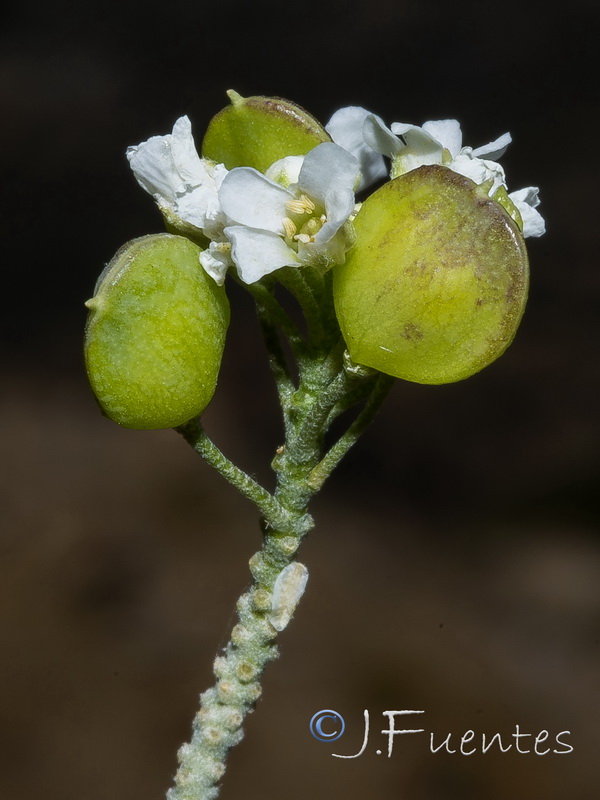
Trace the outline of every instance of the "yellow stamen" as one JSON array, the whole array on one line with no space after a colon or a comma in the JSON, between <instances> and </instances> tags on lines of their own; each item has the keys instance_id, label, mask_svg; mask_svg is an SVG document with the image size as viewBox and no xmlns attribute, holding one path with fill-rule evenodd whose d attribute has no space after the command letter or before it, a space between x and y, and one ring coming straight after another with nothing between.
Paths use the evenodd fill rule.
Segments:
<instances>
[{"instance_id":1,"label":"yellow stamen","mask_svg":"<svg viewBox=\"0 0 600 800\"><path fill-rule=\"evenodd\" d=\"M292 213L299 214L308 214L313 213L316 207L314 202L306 195L302 194L299 198L291 200L286 203L286 208Z\"/></svg>"},{"instance_id":2,"label":"yellow stamen","mask_svg":"<svg viewBox=\"0 0 600 800\"><path fill-rule=\"evenodd\" d=\"M294 238L295 240L300 242L306 244L312 241L313 241L313 237L312 237L305 233L297 234Z\"/></svg>"},{"instance_id":3,"label":"yellow stamen","mask_svg":"<svg viewBox=\"0 0 600 800\"><path fill-rule=\"evenodd\" d=\"M282 218L282 223L285 233L286 237L292 239L297 231L297 227L293 221L287 217Z\"/></svg>"}]
</instances>

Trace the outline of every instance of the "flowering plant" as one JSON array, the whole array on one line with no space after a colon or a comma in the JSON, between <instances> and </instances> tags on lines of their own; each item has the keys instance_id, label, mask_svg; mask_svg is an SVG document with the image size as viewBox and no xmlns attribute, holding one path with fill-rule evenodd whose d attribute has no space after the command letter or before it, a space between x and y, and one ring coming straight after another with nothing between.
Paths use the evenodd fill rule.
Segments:
<instances>
[{"instance_id":1,"label":"flowering plant","mask_svg":"<svg viewBox=\"0 0 600 800\"><path fill-rule=\"evenodd\" d=\"M373 418L395 377L427 384L447 383L467 378L500 357L515 335L526 301L529 269L523 238L544 233L537 188L509 192L503 168L497 163L510 141L509 133L481 148L464 147L458 121L429 121L421 127L395 122L389 130L378 116L356 106L339 110L325 127L295 104L275 98L244 98L230 91L231 104L213 117L198 153L188 117L178 118L170 134L155 136L126 151L137 182L155 199L169 232L144 236L123 246L101 275L89 307L85 347L88 375L103 413L126 427L146 429L172 427L212 466L258 507L264 543L250 561L252 584L239 600L230 640L214 662L215 685L203 693L191 740L179 750L180 767L168 800L197 800L216 797L229 749L241 739L244 719L259 698L261 671L277 654L275 639L290 621L307 584L308 570L295 557L303 536L313 527L308 503ZM215 390L229 322L226 276L243 284L254 299L282 411L284 440L272 461L277 487L271 493L227 459L205 433L200 419ZM332 445L325 445L325 435L335 419L354 408L354 420ZM305 317L305 328L297 324L286 308L286 293L295 296ZM383 184L365 198L365 191L379 182Z\"/></svg>"}]
</instances>

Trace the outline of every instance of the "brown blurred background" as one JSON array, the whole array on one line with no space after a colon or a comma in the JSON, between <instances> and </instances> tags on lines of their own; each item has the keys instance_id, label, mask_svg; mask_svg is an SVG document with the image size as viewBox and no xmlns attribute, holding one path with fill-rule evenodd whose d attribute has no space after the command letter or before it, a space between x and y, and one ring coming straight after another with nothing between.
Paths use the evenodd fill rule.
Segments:
<instances>
[{"instance_id":1,"label":"brown blurred background","mask_svg":"<svg viewBox=\"0 0 600 800\"><path fill-rule=\"evenodd\" d=\"M313 508L318 523L300 556L311 572L309 589L294 621L281 637L282 658L267 671L264 694L225 776L222 798L476 800L593 798L597 797L600 701L599 372L598 169L597 2L577 0L562 6L518 3L358 0L286 5L279 2L151 3L56 0L51 4L20 2L5 10L0 37L0 151L3 265L0 517L0 799L5 800L159 800L171 782L177 745L187 738L198 695L209 684L212 655L226 641L235 599L248 581L247 559L260 544L255 512L169 432L131 432L102 419L87 386L80 359L84 309L98 273L123 241L161 228L158 214L130 176L124 147L169 130L178 115L189 113L199 140L211 116L225 104L225 90L290 97L325 121L338 106L359 103L377 112L388 122L458 117L467 143L477 147L510 129L514 141L503 159L512 189L539 184L549 233L531 244L532 290L527 316L513 346L499 362L463 384L432 388L398 383L373 427L331 480ZM227 453L262 480L281 434L251 306L241 292L232 290L233 320L220 389L207 415L207 427ZM425 735L398 737L392 759L377 755L386 709L424 709L411 723L437 735L502 734L570 731L571 754L431 754ZM326 707L345 716L348 732L334 745L319 743L308 733L309 718ZM364 708L371 711L371 742L361 759L334 759L360 749Z\"/></svg>"}]
</instances>

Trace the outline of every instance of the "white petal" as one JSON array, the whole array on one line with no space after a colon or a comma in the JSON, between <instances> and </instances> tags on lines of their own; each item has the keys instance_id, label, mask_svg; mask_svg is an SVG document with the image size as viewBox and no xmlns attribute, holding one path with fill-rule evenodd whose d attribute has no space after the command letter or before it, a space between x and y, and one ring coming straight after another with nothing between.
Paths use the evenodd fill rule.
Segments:
<instances>
[{"instance_id":1,"label":"white petal","mask_svg":"<svg viewBox=\"0 0 600 800\"><path fill-rule=\"evenodd\" d=\"M190 189L182 195L176 198L174 206L174 211L179 218L201 229L208 235L208 231L218 223L222 217L217 191L213 181L211 181ZM225 219L219 227L222 228Z\"/></svg>"},{"instance_id":2,"label":"white petal","mask_svg":"<svg viewBox=\"0 0 600 800\"><path fill-rule=\"evenodd\" d=\"M362 107L350 106L339 109L335 112L325 127L326 130L330 135L334 142L350 152L356 156L355 150L361 147L364 141L362 135L362 128L365 118L371 113Z\"/></svg>"},{"instance_id":3,"label":"white petal","mask_svg":"<svg viewBox=\"0 0 600 800\"><path fill-rule=\"evenodd\" d=\"M315 236L315 241L320 244L328 242L337 232L354 210L355 204L355 200L354 193L349 189L329 192L325 198L325 205L327 221L325 223Z\"/></svg>"},{"instance_id":4,"label":"white petal","mask_svg":"<svg viewBox=\"0 0 600 800\"><path fill-rule=\"evenodd\" d=\"M198 185L202 180L202 171L201 160L196 151L191 131L191 123L187 117L181 117L175 123L172 134L152 137L145 142L127 149L127 157L138 183L149 193L158 197L168 204L173 205L177 193L185 190L186 185Z\"/></svg>"},{"instance_id":5,"label":"white petal","mask_svg":"<svg viewBox=\"0 0 600 800\"><path fill-rule=\"evenodd\" d=\"M228 173L228 171L224 164L218 164L202 159L202 161L205 165L214 182L216 189L219 189L224 179Z\"/></svg>"},{"instance_id":6,"label":"white petal","mask_svg":"<svg viewBox=\"0 0 600 800\"><path fill-rule=\"evenodd\" d=\"M464 152L468 148L463 148L463 152L458 156L448 165L452 170L469 178L477 184L490 180L494 181L489 191L489 195L492 196L500 186L506 187L505 173L501 165L495 162L472 157Z\"/></svg>"},{"instance_id":7,"label":"white petal","mask_svg":"<svg viewBox=\"0 0 600 800\"><path fill-rule=\"evenodd\" d=\"M164 137L154 137L148 141L137 146L132 146L127 148L126 154L138 184L151 195L159 195L166 203L173 204L176 194L176 190L181 184L180 176L176 172L172 162L170 150L164 141Z\"/></svg>"},{"instance_id":8,"label":"white petal","mask_svg":"<svg viewBox=\"0 0 600 800\"><path fill-rule=\"evenodd\" d=\"M378 181L388 176L388 169L383 159L382 155L374 151L365 144L364 150L359 157L361 179L356 191L362 191Z\"/></svg>"},{"instance_id":9,"label":"white petal","mask_svg":"<svg viewBox=\"0 0 600 800\"><path fill-rule=\"evenodd\" d=\"M363 125L366 118L372 113L361 107L351 106L340 109L334 113L325 128L335 142L353 155L359 161L361 176L361 181L357 190L364 189L387 175L387 169L381 154L368 145L365 141L363 134Z\"/></svg>"},{"instance_id":10,"label":"white petal","mask_svg":"<svg viewBox=\"0 0 600 800\"><path fill-rule=\"evenodd\" d=\"M481 159L475 159L465 154L461 154L451 162L448 166L454 171L469 178L477 184L483 183L488 177L488 171L484 163Z\"/></svg>"},{"instance_id":11,"label":"white petal","mask_svg":"<svg viewBox=\"0 0 600 800\"><path fill-rule=\"evenodd\" d=\"M441 156L433 155L426 157L424 155L414 153L410 148L406 148L405 150L398 154L393 161L392 176L397 177L425 165L436 164L441 164Z\"/></svg>"},{"instance_id":12,"label":"white petal","mask_svg":"<svg viewBox=\"0 0 600 800\"><path fill-rule=\"evenodd\" d=\"M295 198L292 193L267 178L261 173L251 167L240 167L230 171L224 179L219 192L219 199L223 212L232 220L237 223L279 234L284 232L282 219L287 216L286 203Z\"/></svg>"},{"instance_id":13,"label":"white petal","mask_svg":"<svg viewBox=\"0 0 600 800\"><path fill-rule=\"evenodd\" d=\"M421 159L421 165L430 164L441 163L444 147L436 138L420 127L404 123L393 123L391 127L393 133L397 135L402 143ZM401 150L399 155L403 154Z\"/></svg>"},{"instance_id":14,"label":"white petal","mask_svg":"<svg viewBox=\"0 0 600 800\"><path fill-rule=\"evenodd\" d=\"M454 119L448 119L446 120L438 120L425 122L421 128L425 131L444 147L448 150L453 158L458 155L462 146L462 134L459 122Z\"/></svg>"},{"instance_id":15,"label":"white petal","mask_svg":"<svg viewBox=\"0 0 600 800\"><path fill-rule=\"evenodd\" d=\"M231 250L229 243L215 242L210 242L209 249L201 252L199 257L200 263L209 276L213 278L218 286L223 285L228 268L232 265Z\"/></svg>"},{"instance_id":16,"label":"white petal","mask_svg":"<svg viewBox=\"0 0 600 800\"><path fill-rule=\"evenodd\" d=\"M540 203L539 196L539 189L536 187L529 187L510 193L509 197L520 212L523 222L523 233L524 237L538 237L544 234L546 229L544 219L536 209Z\"/></svg>"},{"instance_id":17,"label":"white petal","mask_svg":"<svg viewBox=\"0 0 600 800\"><path fill-rule=\"evenodd\" d=\"M302 264L317 266L324 270L340 264L344 263L347 246L346 238L344 237L343 232L339 231L336 235L324 243L316 241L305 243L300 242L298 255Z\"/></svg>"},{"instance_id":18,"label":"white petal","mask_svg":"<svg viewBox=\"0 0 600 800\"><path fill-rule=\"evenodd\" d=\"M219 237L226 220L221 211L218 199L218 189L228 170L223 166L198 157L191 132L191 123L187 117L181 117L175 124L171 135L153 137L140 145L128 148L127 155L137 180L144 189L153 195L160 208L168 217L173 216L200 229L209 237Z\"/></svg>"},{"instance_id":19,"label":"white petal","mask_svg":"<svg viewBox=\"0 0 600 800\"><path fill-rule=\"evenodd\" d=\"M514 203L525 203L534 208L540 205L539 192L539 187L529 187L511 192L509 196Z\"/></svg>"},{"instance_id":20,"label":"white petal","mask_svg":"<svg viewBox=\"0 0 600 800\"><path fill-rule=\"evenodd\" d=\"M256 282L266 275L285 266L297 266L299 262L298 256L284 241L280 236L270 232L242 226L232 226L225 228L224 232L232 244L231 254L241 279L248 284Z\"/></svg>"},{"instance_id":21,"label":"white petal","mask_svg":"<svg viewBox=\"0 0 600 800\"><path fill-rule=\"evenodd\" d=\"M325 206L325 196L332 191L340 191L353 190L359 173L359 164L357 159L341 147L333 143L326 142L316 146L305 157L298 179L298 188L309 196Z\"/></svg>"},{"instance_id":22,"label":"white petal","mask_svg":"<svg viewBox=\"0 0 600 800\"><path fill-rule=\"evenodd\" d=\"M363 126L363 137L368 146L378 152L392 159L404 145L383 122L381 118L373 114L369 114L365 119Z\"/></svg>"},{"instance_id":23,"label":"white petal","mask_svg":"<svg viewBox=\"0 0 600 800\"><path fill-rule=\"evenodd\" d=\"M265 174L267 178L286 188L293 184L297 183L300 171L304 160L304 156L287 156L275 162L268 168Z\"/></svg>"},{"instance_id":24,"label":"white petal","mask_svg":"<svg viewBox=\"0 0 600 800\"><path fill-rule=\"evenodd\" d=\"M489 144L473 149L473 155L477 157L485 156L492 160L496 160L502 156L513 139L508 131Z\"/></svg>"},{"instance_id":25,"label":"white petal","mask_svg":"<svg viewBox=\"0 0 600 800\"><path fill-rule=\"evenodd\" d=\"M527 205L519 205L517 202L516 205L521 215L523 222L523 233L524 237L540 237L545 233L546 229L545 222L541 214L535 209Z\"/></svg>"},{"instance_id":26,"label":"white petal","mask_svg":"<svg viewBox=\"0 0 600 800\"><path fill-rule=\"evenodd\" d=\"M172 153L173 162L178 173L186 184L194 185L198 177L198 169L202 160L199 156L196 149L192 133L191 122L187 116L183 116L176 121L169 141Z\"/></svg>"}]
</instances>

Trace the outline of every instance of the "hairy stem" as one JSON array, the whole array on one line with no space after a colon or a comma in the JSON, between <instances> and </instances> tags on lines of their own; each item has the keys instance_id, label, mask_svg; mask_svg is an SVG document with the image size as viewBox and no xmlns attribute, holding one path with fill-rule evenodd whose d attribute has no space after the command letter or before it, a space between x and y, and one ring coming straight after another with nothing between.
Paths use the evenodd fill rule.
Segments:
<instances>
[{"instance_id":1,"label":"hairy stem","mask_svg":"<svg viewBox=\"0 0 600 800\"><path fill-rule=\"evenodd\" d=\"M180 748L178 755L180 766L175 777L175 785L167 794L168 800L213 800L219 793L217 785L224 772L228 751L243 738L243 720L252 710L261 693L260 678L265 666L279 654L274 641L278 632L269 619L275 582L283 567L290 563L301 537L293 533L278 531L265 537L263 548L249 560L254 583L237 601L237 620L225 649L214 661L215 685L202 694L200 708L193 721L191 741Z\"/></svg>"},{"instance_id":2,"label":"hairy stem","mask_svg":"<svg viewBox=\"0 0 600 800\"><path fill-rule=\"evenodd\" d=\"M257 506L263 517L272 520L272 524L279 526L289 521L289 515L272 494L228 459L210 439L200 424L199 420L194 420L176 429L201 456L208 463L236 488L245 497L250 500Z\"/></svg>"},{"instance_id":3,"label":"hairy stem","mask_svg":"<svg viewBox=\"0 0 600 800\"><path fill-rule=\"evenodd\" d=\"M378 378L373 389L362 410L348 429L331 448L320 462L311 472L307 480L310 488L316 492L320 489L333 470L359 438L375 416L393 383L393 378L382 374Z\"/></svg>"},{"instance_id":4,"label":"hairy stem","mask_svg":"<svg viewBox=\"0 0 600 800\"><path fill-rule=\"evenodd\" d=\"M309 341L299 341L297 330L268 288L255 286L252 291L283 413L285 440L271 463L278 481L273 495L226 458L195 420L177 430L206 461L257 506L262 517L263 541L261 549L250 559L251 585L238 600L236 621L229 641L214 663L215 685L201 695L201 706L194 719L191 741L181 747L178 754L180 766L167 800L211 800L218 796L218 783L223 775L228 751L243 738L243 719L251 712L261 692L260 679L265 666L278 655L275 639L292 615L297 597L285 595L285 602L291 605L282 616L277 609L279 577L288 575L301 539L313 525L307 509L310 499L371 420L389 387L389 379L366 372L348 370L344 359L343 344L333 311L330 278L312 274L309 282L296 270L287 270L284 283L295 292L308 320ZM365 405L355 421L327 454L323 455L323 441L329 425L341 411L366 398ZM287 336L292 351L298 361L298 385L294 385L279 336ZM293 574L306 575L304 566L291 567Z\"/></svg>"}]
</instances>

